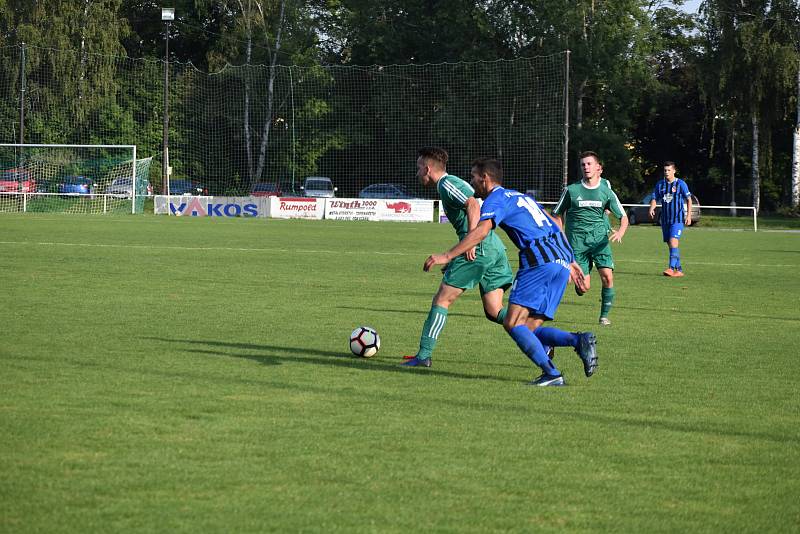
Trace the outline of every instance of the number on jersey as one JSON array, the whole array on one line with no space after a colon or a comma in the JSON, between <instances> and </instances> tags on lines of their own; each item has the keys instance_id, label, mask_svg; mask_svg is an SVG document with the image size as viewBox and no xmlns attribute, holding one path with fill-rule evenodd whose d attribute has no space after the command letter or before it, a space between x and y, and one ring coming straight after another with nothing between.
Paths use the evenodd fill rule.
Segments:
<instances>
[{"instance_id":1,"label":"number on jersey","mask_svg":"<svg viewBox=\"0 0 800 534\"><path fill-rule=\"evenodd\" d=\"M530 214L539 227L548 226L553 226L545 213L541 209L535 201L526 196L519 196L517 202L517 206L520 207L525 208Z\"/></svg>"}]
</instances>

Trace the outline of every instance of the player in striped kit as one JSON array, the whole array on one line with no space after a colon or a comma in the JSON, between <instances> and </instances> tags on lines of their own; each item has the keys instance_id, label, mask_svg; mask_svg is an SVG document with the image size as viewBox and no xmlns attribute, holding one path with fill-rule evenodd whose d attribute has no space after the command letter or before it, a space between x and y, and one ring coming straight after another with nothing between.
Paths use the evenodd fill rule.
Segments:
<instances>
[{"instance_id":1,"label":"player in striped kit","mask_svg":"<svg viewBox=\"0 0 800 534\"><path fill-rule=\"evenodd\" d=\"M513 276L504 245L498 236L491 232L484 241L466 249L447 266L423 327L417 354L405 358L404 366L413 367L417 366L431 367L432 353L446 323L449 306L467 289L479 286L485 314L488 320L502 324L506 314L503 304L504 291L511 286ZM436 147L426 147L418 151L417 176L423 186L436 187L440 202L440 211L444 212L460 240L479 223L480 208L472 187L462 179L447 173L446 168L448 153L443 149Z\"/></svg>"},{"instance_id":2,"label":"player in striped kit","mask_svg":"<svg viewBox=\"0 0 800 534\"><path fill-rule=\"evenodd\" d=\"M593 333L573 333L541 325L546 321L553 319L570 278L580 287L585 289L586 280L580 266L575 262L572 249L559 227L530 196L503 187L503 165L496 159L479 159L472 164L472 183L478 195L485 199L481 208L480 221L456 246L444 253L428 256L423 267L426 271L438 264L447 264L482 241L498 226L504 230L518 249L520 265L510 292L508 311L504 323L505 329L528 358L542 370L542 375L529 384L536 386L561 386L565 384L564 378L547 354L545 346L573 346L582 360L586 377L591 376L597 368L596 339Z\"/></svg>"},{"instance_id":3,"label":"player in striped kit","mask_svg":"<svg viewBox=\"0 0 800 534\"><path fill-rule=\"evenodd\" d=\"M691 214L692 206L692 197L686 182L675 176L676 169L674 161L665 161L664 166L664 178L657 182L653 191L653 198L650 203L649 214L652 220L655 215L656 202L661 201L660 219L663 241L669 246L669 266L662 274L671 277L684 277L680 258L679 241L682 236L684 225L688 226L692 224Z\"/></svg>"}]
</instances>

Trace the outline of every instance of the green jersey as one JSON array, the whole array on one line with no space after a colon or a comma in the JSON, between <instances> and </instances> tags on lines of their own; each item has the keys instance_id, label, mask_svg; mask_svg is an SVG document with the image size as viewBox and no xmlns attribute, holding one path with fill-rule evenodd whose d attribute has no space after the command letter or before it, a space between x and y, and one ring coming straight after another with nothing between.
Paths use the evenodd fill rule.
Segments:
<instances>
[{"instance_id":1,"label":"green jersey","mask_svg":"<svg viewBox=\"0 0 800 534\"><path fill-rule=\"evenodd\" d=\"M474 189L465 181L453 175L446 174L436 183L437 190L440 200L440 209L442 209L455 230L459 240L463 239L469 231L466 203L469 198L474 196ZM482 241L481 245L485 244L504 251L505 247L493 229L486 238ZM482 246L478 245L481 250Z\"/></svg>"},{"instance_id":2,"label":"green jersey","mask_svg":"<svg viewBox=\"0 0 800 534\"><path fill-rule=\"evenodd\" d=\"M566 212L565 223L566 232L568 236L577 233L590 234L600 232L606 233L609 228L608 220L605 214L606 208L619 218L623 218L625 212L623 207L607 180L603 179L594 187L587 186L583 180L569 185L564 190L559 201L552 211L553 214L561 216Z\"/></svg>"}]
</instances>

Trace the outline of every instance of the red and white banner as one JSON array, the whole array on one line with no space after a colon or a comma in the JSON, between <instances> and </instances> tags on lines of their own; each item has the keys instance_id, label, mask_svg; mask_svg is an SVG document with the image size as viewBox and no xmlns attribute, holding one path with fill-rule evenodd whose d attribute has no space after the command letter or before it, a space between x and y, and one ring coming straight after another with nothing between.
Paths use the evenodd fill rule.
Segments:
<instances>
[{"instance_id":1,"label":"red and white banner","mask_svg":"<svg viewBox=\"0 0 800 534\"><path fill-rule=\"evenodd\" d=\"M374 199L361 199L327 198L325 202L325 218L336 220L398 221L409 222L433 222L434 208L434 201L417 199L409 200Z\"/></svg>"},{"instance_id":2,"label":"red and white banner","mask_svg":"<svg viewBox=\"0 0 800 534\"><path fill-rule=\"evenodd\" d=\"M276 219L321 219L325 212L325 202L320 198L292 197L269 197L269 216Z\"/></svg>"},{"instance_id":3,"label":"red and white banner","mask_svg":"<svg viewBox=\"0 0 800 534\"><path fill-rule=\"evenodd\" d=\"M322 219L324 214L325 206L324 199L317 198L295 197L270 197L269 210L269 217L285 219L293 218L314 219Z\"/></svg>"}]
</instances>

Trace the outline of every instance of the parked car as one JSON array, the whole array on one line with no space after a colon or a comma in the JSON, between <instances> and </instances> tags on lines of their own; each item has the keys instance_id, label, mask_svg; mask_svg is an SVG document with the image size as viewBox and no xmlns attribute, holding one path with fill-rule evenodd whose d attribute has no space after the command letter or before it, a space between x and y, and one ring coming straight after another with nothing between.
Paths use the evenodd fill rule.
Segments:
<instances>
[{"instance_id":1,"label":"parked car","mask_svg":"<svg viewBox=\"0 0 800 534\"><path fill-rule=\"evenodd\" d=\"M261 183L257 183L252 186L250 193L251 196L260 197L278 196L282 196L283 194L278 183L270 182L263 182Z\"/></svg>"},{"instance_id":2,"label":"parked car","mask_svg":"<svg viewBox=\"0 0 800 534\"><path fill-rule=\"evenodd\" d=\"M94 181L90 178L85 176L68 176L61 179L57 187L58 193L63 196L88 195L94 195L95 189Z\"/></svg>"},{"instance_id":3,"label":"parked car","mask_svg":"<svg viewBox=\"0 0 800 534\"><path fill-rule=\"evenodd\" d=\"M208 195L208 189L203 185L195 181L186 179L169 180L169 191L171 195Z\"/></svg>"},{"instance_id":4,"label":"parked car","mask_svg":"<svg viewBox=\"0 0 800 534\"><path fill-rule=\"evenodd\" d=\"M629 208L628 213L629 225L646 223L659 224L660 212L661 207L659 202L656 204L655 213L655 217L651 220L649 216L649 204L653 197L652 191L642 199L638 204L646 204L646 207L638 206ZM692 194L692 209L691 213L692 219L692 225L697 224L701 218L701 210L699 201L696 196ZM687 208L684 204L684 210Z\"/></svg>"},{"instance_id":5,"label":"parked car","mask_svg":"<svg viewBox=\"0 0 800 534\"><path fill-rule=\"evenodd\" d=\"M361 198L384 199L413 199L418 198L405 188L403 185L390 183L371 184L360 191L358 196Z\"/></svg>"},{"instance_id":6,"label":"parked car","mask_svg":"<svg viewBox=\"0 0 800 534\"><path fill-rule=\"evenodd\" d=\"M106 194L110 195L117 198L130 198L132 195L132 181L131 177L121 177L113 180L106 190ZM152 186L148 180L144 179L138 189L137 195L153 196L153 190Z\"/></svg>"},{"instance_id":7,"label":"parked car","mask_svg":"<svg viewBox=\"0 0 800 534\"><path fill-rule=\"evenodd\" d=\"M12 168L0 171L0 192L19 192L28 193L37 191L36 183L31 172L23 169Z\"/></svg>"},{"instance_id":8,"label":"parked car","mask_svg":"<svg viewBox=\"0 0 800 534\"><path fill-rule=\"evenodd\" d=\"M303 190L306 197L320 197L333 198L338 188L334 186L331 179L327 177L319 177L314 176L305 178L304 185L300 187Z\"/></svg>"}]
</instances>

